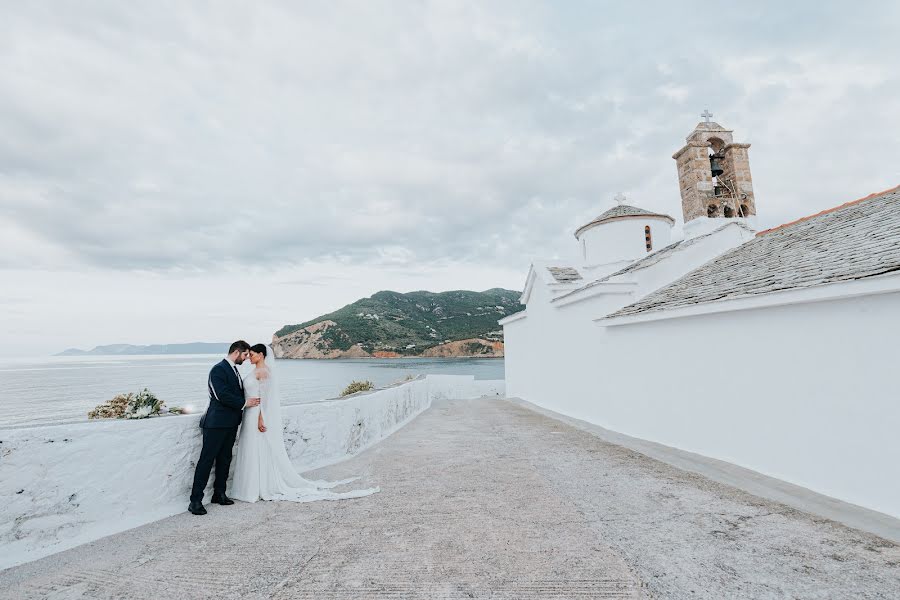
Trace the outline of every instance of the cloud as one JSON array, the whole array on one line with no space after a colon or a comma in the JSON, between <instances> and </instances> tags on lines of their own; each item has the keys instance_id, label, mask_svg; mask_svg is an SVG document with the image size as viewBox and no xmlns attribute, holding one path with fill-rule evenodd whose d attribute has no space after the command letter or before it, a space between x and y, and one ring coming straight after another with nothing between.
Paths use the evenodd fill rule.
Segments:
<instances>
[{"instance_id":1,"label":"cloud","mask_svg":"<svg viewBox=\"0 0 900 600\"><path fill-rule=\"evenodd\" d=\"M706 106L716 107L722 122L737 127L737 139L751 139L768 156L788 155L784 137L798 134L748 126L787 114L801 117L804 136L825 147L847 136L828 127L834 105L866 92L897 92L897 75L884 54L854 52L834 65L845 44L816 35L789 11L721 11L722 28L705 35L684 35L687 16L663 7L664 18L639 22L637 9L625 7L601 13L591 4L551 10L551 6L436 2L406 5L336 2L326 8L267 2L251 8L225 3L212 17L196 5L128 7L106 4L52 11L32 4L7 8L0 33L8 41L0 62L0 125L11 134L0 139L2 217L30 238L29 259L50 267L61 260L115 269L214 268L223 261L288 263L328 256L344 256L355 262L458 260L507 262L529 250L549 250L559 243L551 239L577 218L597 213L620 188L654 209L677 212L677 189L669 156ZM832 29L859 26L842 14L816 13L813 24ZM784 170L755 174L768 189L783 185ZM531 229L514 239L497 238L514 222L528 222ZM895 123L889 95L870 109ZM528 210L532 197L555 209L537 216ZM774 39L771 32L792 23L791 38ZM757 194L761 213L766 212L766 196ZM813 211L818 199L799 200ZM720 31L735 31L725 44Z\"/></svg>"},{"instance_id":2,"label":"cloud","mask_svg":"<svg viewBox=\"0 0 900 600\"><path fill-rule=\"evenodd\" d=\"M172 278L237 268L301 269L314 262L377 268L380 273L467 265L472 273L484 268L524 272L530 258L575 252L573 230L608 207L619 190L641 206L681 217L673 154L707 107L742 141L753 143L750 153L761 225L773 225L897 184L898 143L885 132L900 130L900 114L895 109L900 79L892 58L900 54L898 7L892 3L710 5L710 18L676 4L603 6L591 3L433 1L415 3L334 1L324 5L283 2L162 3L10 4L0 17L0 267L158 273Z\"/></svg>"}]
</instances>

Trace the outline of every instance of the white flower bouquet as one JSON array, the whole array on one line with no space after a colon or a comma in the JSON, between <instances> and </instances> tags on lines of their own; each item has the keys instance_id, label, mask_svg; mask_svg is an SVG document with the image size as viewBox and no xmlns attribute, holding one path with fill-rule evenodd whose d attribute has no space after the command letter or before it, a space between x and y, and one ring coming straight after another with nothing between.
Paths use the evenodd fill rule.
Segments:
<instances>
[{"instance_id":1,"label":"white flower bouquet","mask_svg":"<svg viewBox=\"0 0 900 600\"><path fill-rule=\"evenodd\" d=\"M141 419L164 414L186 414L188 411L178 407L167 408L165 403L148 389L144 389L137 393L120 394L96 407L88 413L89 419L121 418L128 419Z\"/></svg>"}]
</instances>

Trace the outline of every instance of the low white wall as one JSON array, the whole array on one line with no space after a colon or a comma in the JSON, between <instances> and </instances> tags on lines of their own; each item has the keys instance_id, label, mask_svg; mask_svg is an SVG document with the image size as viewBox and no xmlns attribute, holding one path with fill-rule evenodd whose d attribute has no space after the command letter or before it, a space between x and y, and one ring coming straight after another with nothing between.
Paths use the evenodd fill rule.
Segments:
<instances>
[{"instance_id":1,"label":"low white wall","mask_svg":"<svg viewBox=\"0 0 900 600\"><path fill-rule=\"evenodd\" d=\"M201 443L198 414L131 421L105 421L5 430L0 430L0 569L60 551L107 535L185 511ZM433 399L480 397L484 391L502 389L502 382L476 382L472 376L430 375L393 387L315 403L285 406L283 410L286 447L294 464L300 472L343 460L384 439L430 406Z\"/></svg>"},{"instance_id":2,"label":"low white wall","mask_svg":"<svg viewBox=\"0 0 900 600\"><path fill-rule=\"evenodd\" d=\"M607 314L590 300L557 310L528 305L529 316L505 326L507 395L628 435L727 461L844 501L900 518L900 434L900 379L897 375L897 341L900 337L900 293L885 294L691 317L606 328L596 326L589 320Z\"/></svg>"},{"instance_id":3,"label":"low white wall","mask_svg":"<svg viewBox=\"0 0 900 600\"><path fill-rule=\"evenodd\" d=\"M505 380L475 380L473 383L473 395L477 397L494 396L501 397L505 396Z\"/></svg>"}]
</instances>

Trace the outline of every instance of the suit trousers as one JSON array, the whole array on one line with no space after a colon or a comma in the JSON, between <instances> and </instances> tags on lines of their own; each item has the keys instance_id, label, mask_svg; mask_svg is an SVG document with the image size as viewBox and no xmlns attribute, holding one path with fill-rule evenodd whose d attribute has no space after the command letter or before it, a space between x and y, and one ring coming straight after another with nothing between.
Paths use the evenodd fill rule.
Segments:
<instances>
[{"instance_id":1,"label":"suit trousers","mask_svg":"<svg viewBox=\"0 0 900 600\"><path fill-rule=\"evenodd\" d=\"M202 428L203 441L201 453L196 467L190 501L202 501L211 470L215 462L215 472L214 493L225 493L231 463L233 446L237 437L238 426L227 428Z\"/></svg>"}]
</instances>

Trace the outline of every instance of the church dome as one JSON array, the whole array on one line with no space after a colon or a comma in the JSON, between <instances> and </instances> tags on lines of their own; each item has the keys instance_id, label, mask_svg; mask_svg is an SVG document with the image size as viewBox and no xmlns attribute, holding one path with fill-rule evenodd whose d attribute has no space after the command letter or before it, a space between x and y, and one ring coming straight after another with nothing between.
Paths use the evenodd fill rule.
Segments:
<instances>
[{"instance_id":1,"label":"church dome","mask_svg":"<svg viewBox=\"0 0 900 600\"><path fill-rule=\"evenodd\" d=\"M603 213L591 221L577 229L574 234L576 238L580 238L581 234L592 227L606 223L622 220L636 218L644 220L651 219L666 220L670 226L674 225L675 221L672 217L633 206L623 204L619 204Z\"/></svg>"},{"instance_id":2,"label":"church dome","mask_svg":"<svg viewBox=\"0 0 900 600\"><path fill-rule=\"evenodd\" d=\"M672 217L633 206L625 203L626 197L622 194L618 194L615 199L618 204L576 230L575 236L580 246L582 258L585 264L594 266L607 265L633 261L656 249L669 245L671 238L671 230L675 223Z\"/></svg>"}]
</instances>

